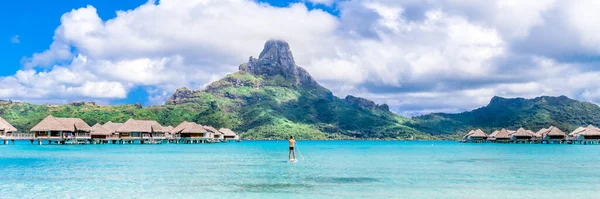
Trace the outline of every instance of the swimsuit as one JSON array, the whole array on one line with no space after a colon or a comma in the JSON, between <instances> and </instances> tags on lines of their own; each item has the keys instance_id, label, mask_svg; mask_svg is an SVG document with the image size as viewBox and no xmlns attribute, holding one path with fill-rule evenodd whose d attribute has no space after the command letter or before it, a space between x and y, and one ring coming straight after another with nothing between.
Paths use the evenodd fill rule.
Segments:
<instances>
[{"instance_id":1,"label":"swimsuit","mask_svg":"<svg viewBox=\"0 0 600 199\"><path fill-rule=\"evenodd\" d=\"M292 146L288 148L290 149L288 150L294 150L294 147Z\"/></svg>"}]
</instances>

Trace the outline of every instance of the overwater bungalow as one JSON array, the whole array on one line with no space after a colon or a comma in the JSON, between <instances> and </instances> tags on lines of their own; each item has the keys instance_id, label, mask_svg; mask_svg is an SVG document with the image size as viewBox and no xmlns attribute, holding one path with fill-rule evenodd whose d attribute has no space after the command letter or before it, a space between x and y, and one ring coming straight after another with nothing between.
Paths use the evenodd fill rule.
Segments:
<instances>
[{"instance_id":1,"label":"overwater bungalow","mask_svg":"<svg viewBox=\"0 0 600 199\"><path fill-rule=\"evenodd\" d=\"M474 133L474 130L470 130L470 131L466 133L463 137L461 142L468 142L468 136Z\"/></svg>"},{"instance_id":2,"label":"overwater bungalow","mask_svg":"<svg viewBox=\"0 0 600 199\"><path fill-rule=\"evenodd\" d=\"M118 138L119 139L112 140L110 141L114 144L118 142L120 142L121 138L120 137L120 133L116 131L121 127L122 127L124 123L113 123L111 120L103 125L103 127L110 131L114 136Z\"/></svg>"},{"instance_id":3,"label":"overwater bungalow","mask_svg":"<svg viewBox=\"0 0 600 199\"><path fill-rule=\"evenodd\" d=\"M562 143L565 141L566 141L568 135L557 127L552 126L547 129L547 132L543 133L542 136L542 141L547 143Z\"/></svg>"},{"instance_id":4,"label":"overwater bungalow","mask_svg":"<svg viewBox=\"0 0 600 199\"><path fill-rule=\"evenodd\" d=\"M71 143L84 143L92 138L90 133L91 129L89 125L82 120L78 118L57 118L49 115L31 129L30 132L33 132L38 140L38 144L41 145L44 140L47 140L49 144L53 142L62 144Z\"/></svg>"},{"instance_id":5,"label":"overwater bungalow","mask_svg":"<svg viewBox=\"0 0 600 199\"><path fill-rule=\"evenodd\" d=\"M466 134L463 138L465 142L478 143L486 142L484 141L487 139L488 135L484 133L481 129L476 129L478 130L473 130Z\"/></svg>"},{"instance_id":6,"label":"overwater bungalow","mask_svg":"<svg viewBox=\"0 0 600 199\"><path fill-rule=\"evenodd\" d=\"M541 142L541 141L543 138L543 134L549 130L545 128L543 128L539 130L533 134L532 141L533 139L536 143Z\"/></svg>"},{"instance_id":7,"label":"overwater bungalow","mask_svg":"<svg viewBox=\"0 0 600 199\"><path fill-rule=\"evenodd\" d=\"M213 141L224 141L224 137L223 133L222 133L213 127L211 126L203 126L206 130L210 131L213 135Z\"/></svg>"},{"instance_id":8,"label":"overwater bungalow","mask_svg":"<svg viewBox=\"0 0 600 199\"><path fill-rule=\"evenodd\" d=\"M587 127L581 129L579 128L568 136L572 136L576 139L572 142L576 143L581 144L598 144L600 141L600 129L592 125L588 125Z\"/></svg>"},{"instance_id":9,"label":"overwater bungalow","mask_svg":"<svg viewBox=\"0 0 600 199\"><path fill-rule=\"evenodd\" d=\"M163 126L163 131L165 132L165 136L166 138L169 142L175 140L176 138L172 132L174 128L173 126Z\"/></svg>"},{"instance_id":10,"label":"overwater bungalow","mask_svg":"<svg viewBox=\"0 0 600 199\"><path fill-rule=\"evenodd\" d=\"M117 130L122 127L124 123L114 123L110 121L106 123L102 126L105 128L109 130L114 133L117 133Z\"/></svg>"},{"instance_id":11,"label":"overwater bungalow","mask_svg":"<svg viewBox=\"0 0 600 199\"><path fill-rule=\"evenodd\" d=\"M223 133L225 142L226 141L240 141L240 139L238 135L236 133L229 129L225 128L221 128L220 130L219 128L219 132Z\"/></svg>"},{"instance_id":12,"label":"overwater bungalow","mask_svg":"<svg viewBox=\"0 0 600 199\"><path fill-rule=\"evenodd\" d=\"M510 142L511 138L512 137L510 132L504 128L499 131L498 132L494 137L495 138L495 142L499 142L506 143Z\"/></svg>"},{"instance_id":13,"label":"overwater bungalow","mask_svg":"<svg viewBox=\"0 0 600 199\"><path fill-rule=\"evenodd\" d=\"M527 143L531 142L532 136L533 138L533 134L522 128L519 128L516 132L511 134L511 141L515 143Z\"/></svg>"},{"instance_id":14,"label":"overwater bungalow","mask_svg":"<svg viewBox=\"0 0 600 199\"><path fill-rule=\"evenodd\" d=\"M496 140L495 136L500 132L497 130L495 131L494 131L490 134L488 136L486 140L489 142L495 142Z\"/></svg>"},{"instance_id":15,"label":"overwater bungalow","mask_svg":"<svg viewBox=\"0 0 600 199\"><path fill-rule=\"evenodd\" d=\"M0 117L0 140L4 140L4 144L8 144L8 139L12 139L12 134L17 131L17 130L14 126L4 119L5 118Z\"/></svg>"},{"instance_id":16,"label":"overwater bungalow","mask_svg":"<svg viewBox=\"0 0 600 199\"><path fill-rule=\"evenodd\" d=\"M199 143L203 143L212 138L210 133L201 125L191 122L184 121L181 124L174 128L172 132L176 134L180 137L181 142L189 144Z\"/></svg>"},{"instance_id":17,"label":"overwater bungalow","mask_svg":"<svg viewBox=\"0 0 600 199\"><path fill-rule=\"evenodd\" d=\"M161 143L166 139L165 132L162 127L158 122L151 120L140 120L128 119L117 131L120 136L122 143L135 143L136 141L142 144L148 143L152 144Z\"/></svg>"},{"instance_id":18,"label":"overwater bungalow","mask_svg":"<svg viewBox=\"0 0 600 199\"><path fill-rule=\"evenodd\" d=\"M119 140L119 134L109 129L98 123L91 127L91 136L92 142L93 144L106 143L113 141Z\"/></svg>"},{"instance_id":19,"label":"overwater bungalow","mask_svg":"<svg viewBox=\"0 0 600 199\"><path fill-rule=\"evenodd\" d=\"M578 127L578 128L568 134L568 140L572 141L576 140L577 136L580 132L584 131L587 129L584 127Z\"/></svg>"}]
</instances>

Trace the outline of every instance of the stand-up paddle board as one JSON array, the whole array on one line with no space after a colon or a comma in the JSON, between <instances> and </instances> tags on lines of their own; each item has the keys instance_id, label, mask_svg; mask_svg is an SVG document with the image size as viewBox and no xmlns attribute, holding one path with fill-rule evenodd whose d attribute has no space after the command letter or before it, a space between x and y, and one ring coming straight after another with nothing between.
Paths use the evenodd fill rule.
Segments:
<instances>
[{"instance_id":1,"label":"stand-up paddle board","mask_svg":"<svg viewBox=\"0 0 600 199\"><path fill-rule=\"evenodd\" d=\"M292 159L288 161L291 163L295 163L299 161L296 159Z\"/></svg>"}]
</instances>

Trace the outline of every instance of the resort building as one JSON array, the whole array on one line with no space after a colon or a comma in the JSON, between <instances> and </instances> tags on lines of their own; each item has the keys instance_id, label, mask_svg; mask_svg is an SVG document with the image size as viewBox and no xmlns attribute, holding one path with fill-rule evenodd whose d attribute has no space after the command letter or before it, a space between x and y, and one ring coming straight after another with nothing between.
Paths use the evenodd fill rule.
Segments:
<instances>
[{"instance_id":1,"label":"resort building","mask_svg":"<svg viewBox=\"0 0 600 199\"><path fill-rule=\"evenodd\" d=\"M117 130L122 127L124 123L114 123L110 121L106 123L102 126L105 128L109 130L113 133L114 133L118 134Z\"/></svg>"},{"instance_id":2,"label":"resort building","mask_svg":"<svg viewBox=\"0 0 600 199\"><path fill-rule=\"evenodd\" d=\"M225 142L226 141L238 141L240 140L238 135L236 133L229 129L225 128L222 128L218 130L219 132L223 133Z\"/></svg>"},{"instance_id":3,"label":"resort building","mask_svg":"<svg viewBox=\"0 0 600 199\"><path fill-rule=\"evenodd\" d=\"M172 132L174 128L173 126L163 126L163 131L165 132L165 136L168 141L170 141L176 139L176 138Z\"/></svg>"},{"instance_id":4,"label":"resort building","mask_svg":"<svg viewBox=\"0 0 600 199\"><path fill-rule=\"evenodd\" d=\"M497 130L488 135L487 140L487 141L491 142L495 142L496 140L495 136L500 132Z\"/></svg>"},{"instance_id":5,"label":"resort building","mask_svg":"<svg viewBox=\"0 0 600 199\"><path fill-rule=\"evenodd\" d=\"M494 137L495 138L495 142L499 142L506 143L510 142L511 138L512 137L510 132L504 128L499 131L498 132Z\"/></svg>"},{"instance_id":6,"label":"resort building","mask_svg":"<svg viewBox=\"0 0 600 199\"><path fill-rule=\"evenodd\" d=\"M478 130L473 130L466 134L463 138L465 142L480 143L485 142L487 137L489 137L480 129L476 129Z\"/></svg>"},{"instance_id":7,"label":"resort building","mask_svg":"<svg viewBox=\"0 0 600 199\"><path fill-rule=\"evenodd\" d=\"M115 131L119 134L122 143L135 143L136 141L142 144L148 143L152 144L161 143L166 139L165 132L162 127L158 122L151 120L139 120L129 119L119 128Z\"/></svg>"},{"instance_id":8,"label":"resort building","mask_svg":"<svg viewBox=\"0 0 600 199\"><path fill-rule=\"evenodd\" d=\"M179 125L173 129L173 133L180 137L180 141L184 143L190 144L199 143L203 143L212 138L211 134L201 125L191 122L184 121Z\"/></svg>"},{"instance_id":9,"label":"resort building","mask_svg":"<svg viewBox=\"0 0 600 199\"><path fill-rule=\"evenodd\" d=\"M93 126L91 128L91 143L94 144L107 143L111 141L115 141L120 139L119 134L97 123Z\"/></svg>"},{"instance_id":10,"label":"resort building","mask_svg":"<svg viewBox=\"0 0 600 199\"><path fill-rule=\"evenodd\" d=\"M586 129L585 127L579 127L573 131L572 132L568 134L568 139L570 140L574 140L577 136L577 135L583 131L587 130Z\"/></svg>"},{"instance_id":11,"label":"resort building","mask_svg":"<svg viewBox=\"0 0 600 199\"><path fill-rule=\"evenodd\" d=\"M35 133L35 136L38 140L38 144L41 145L44 140L47 140L49 144L53 142L61 144L72 143L84 143L92 138L90 133L91 129L89 125L82 120L78 118L56 118L51 115L49 115L29 131Z\"/></svg>"},{"instance_id":12,"label":"resort building","mask_svg":"<svg viewBox=\"0 0 600 199\"><path fill-rule=\"evenodd\" d=\"M566 141L568 135L557 127L552 126L547 129L547 132L543 133L542 136L542 141L547 143L562 143L565 141Z\"/></svg>"},{"instance_id":13,"label":"resort building","mask_svg":"<svg viewBox=\"0 0 600 199\"><path fill-rule=\"evenodd\" d=\"M511 134L511 141L513 141L515 143L526 143L530 142L533 136L533 134L522 128L519 128L516 132Z\"/></svg>"},{"instance_id":14,"label":"resort building","mask_svg":"<svg viewBox=\"0 0 600 199\"><path fill-rule=\"evenodd\" d=\"M4 144L8 144L8 140L14 140L13 137L13 132L14 134L17 130L14 126L4 119L5 118L0 117L0 140L3 140Z\"/></svg>"},{"instance_id":15,"label":"resort building","mask_svg":"<svg viewBox=\"0 0 600 199\"><path fill-rule=\"evenodd\" d=\"M14 126L4 119L5 118L0 117L0 138L3 138L12 133L17 131L17 130Z\"/></svg>"},{"instance_id":16,"label":"resort building","mask_svg":"<svg viewBox=\"0 0 600 199\"><path fill-rule=\"evenodd\" d=\"M224 137L223 133L219 132L218 130L211 126L203 126L205 129L212 133L213 137L213 141L224 141Z\"/></svg>"},{"instance_id":17,"label":"resort building","mask_svg":"<svg viewBox=\"0 0 600 199\"><path fill-rule=\"evenodd\" d=\"M536 143L541 141L543 138L543 134L549 130L547 128L543 128L534 133L532 138Z\"/></svg>"},{"instance_id":18,"label":"resort building","mask_svg":"<svg viewBox=\"0 0 600 199\"><path fill-rule=\"evenodd\" d=\"M598 144L600 141L600 129L592 125L588 125L586 128L581 127L577 129L568 135L574 137L573 143L584 144Z\"/></svg>"}]
</instances>

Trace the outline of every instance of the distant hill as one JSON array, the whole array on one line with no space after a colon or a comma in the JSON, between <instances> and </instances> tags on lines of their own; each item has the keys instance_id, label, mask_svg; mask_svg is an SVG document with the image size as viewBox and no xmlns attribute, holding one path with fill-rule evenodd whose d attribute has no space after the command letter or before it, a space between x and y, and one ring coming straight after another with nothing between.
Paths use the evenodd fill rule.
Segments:
<instances>
[{"instance_id":1,"label":"distant hill","mask_svg":"<svg viewBox=\"0 0 600 199\"><path fill-rule=\"evenodd\" d=\"M555 97L545 96L529 99L519 98L509 99L496 96L492 98L490 102L487 106L467 112L456 114L436 113L413 118L409 126L434 135L439 134L452 134L458 132L463 132L472 128L482 128L488 133L494 129L505 128L509 128L516 129L520 127L536 131L540 129L551 125L556 126L565 131L571 131L580 126L591 124L596 125L600 125L600 107L592 103L577 101L564 96Z\"/></svg>"},{"instance_id":2,"label":"distant hill","mask_svg":"<svg viewBox=\"0 0 600 199\"><path fill-rule=\"evenodd\" d=\"M37 105L26 103L7 101L0 101L0 115L11 123L21 131L25 132L49 114L59 117L78 117L90 124L111 122L124 122L130 118L156 120L165 125L176 125L184 121L191 121L220 128L225 127L240 132L244 139L283 139L291 135L301 139L439 139L458 138L466 131L473 128L480 128L489 133L492 129L524 127L535 131L551 125L570 131L581 125L591 124L600 126L600 107L591 103L582 102L564 97L550 97L544 96L533 99L493 97L487 106L467 112L456 114L439 113L409 118L392 113L386 104L379 105L367 99L348 95L342 99L334 96L330 90L321 86L305 69L296 65L288 43L277 40L271 40L266 42L263 50L258 58L250 57L248 62L240 65L238 71L212 83L202 90L177 89L164 105L160 106L143 107L139 105L99 106L93 103L77 102L64 105Z\"/></svg>"},{"instance_id":3,"label":"distant hill","mask_svg":"<svg viewBox=\"0 0 600 199\"><path fill-rule=\"evenodd\" d=\"M178 89L174 95L167 101L166 105L199 104L213 107L215 111L232 118L231 123L236 124L234 129L244 132L244 137L258 139L284 138L290 135L308 139L349 138L406 138L416 137L427 138L425 134L402 124L407 118L391 113L387 105L379 105L369 100L352 96L348 96L343 99L334 96L331 91L318 84L305 69L296 65L288 43L276 40L267 41L263 50L258 58L249 57L249 62L239 65L239 71L211 84L202 90L193 91L185 88Z\"/></svg>"},{"instance_id":4,"label":"distant hill","mask_svg":"<svg viewBox=\"0 0 600 199\"><path fill-rule=\"evenodd\" d=\"M402 124L410 119L391 113L387 104L379 105L367 99L351 96L341 99L333 95L331 91L318 84L305 69L296 65L288 43L277 40L271 40L266 42L263 50L258 58L250 57L249 62L239 65L239 71L212 83L203 90L178 89L163 106L155 106L144 108L139 105L99 106L89 103L73 103L61 106L6 102L0 105L0 115L12 123L22 131L26 131L48 114L60 117L79 117L92 125L97 122L123 122L129 118L157 120L165 125L175 125L183 121L192 121L203 124L231 128L241 133L245 139L283 139L292 135L300 139L373 139L377 138L408 139L433 139L429 135Z\"/></svg>"}]
</instances>

